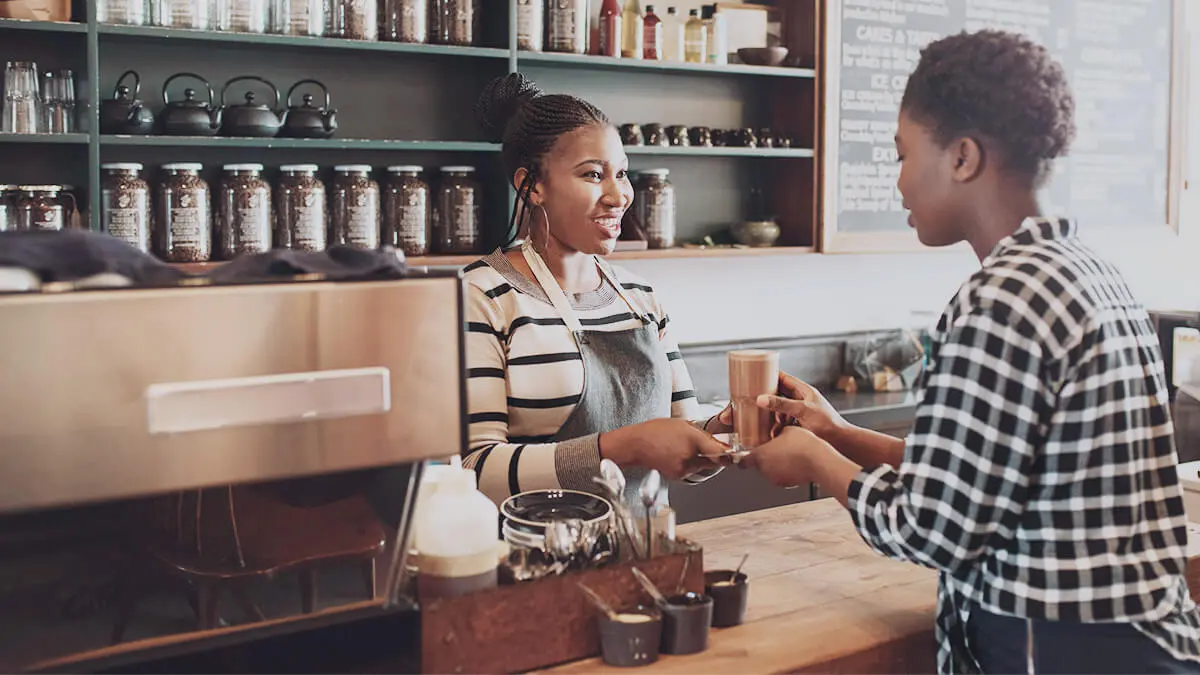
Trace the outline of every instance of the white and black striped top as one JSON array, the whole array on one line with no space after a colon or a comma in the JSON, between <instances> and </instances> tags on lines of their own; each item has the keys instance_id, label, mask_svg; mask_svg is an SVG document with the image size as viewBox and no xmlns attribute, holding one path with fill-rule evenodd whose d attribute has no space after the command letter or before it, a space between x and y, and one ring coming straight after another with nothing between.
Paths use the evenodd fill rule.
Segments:
<instances>
[{"instance_id":1,"label":"white and black striped top","mask_svg":"<svg viewBox=\"0 0 1200 675\"><path fill-rule=\"evenodd\" d=\"M480 490L497 503L515 493L536 489L563 489L595 490L591 477L599 475L598 433L555 443L548 442L572 413L583 390L583 366L577 344L540 287L517 271L499 249L465 268L466 294L469 442L463 465L476 471ZM661 345L673 368L671 416L692 420L700 411L692 383L676 344L668 332L669 319L649 284L626 270L613 266L615 278L638 311L658 324ZM641 322L607 281L598 290L567 296L586 331L619 331L639 327Z\"/></svg>"},{"instance_id":2,"label":"white and black striped top","mask_svg":"<svg viewBox=\"0 0 1200 675\"><path fill-rule=\"evenodd\" d=\"M866 543L883 554L940 570L937 628L940 672L970 672L976 667L965 645L964 628L972 605L997 614L1050 621L1128 623L1179 658L1200 660L1200 617L1186 583L1187 529L1162 360L1152 324L1117 270L1081 243L1070 220L1027 219L1015 234L1000 242L947 307L937 326L923 394L901 466L868 467L851 483L848 506Z\"/></svg>"}]
</instances>

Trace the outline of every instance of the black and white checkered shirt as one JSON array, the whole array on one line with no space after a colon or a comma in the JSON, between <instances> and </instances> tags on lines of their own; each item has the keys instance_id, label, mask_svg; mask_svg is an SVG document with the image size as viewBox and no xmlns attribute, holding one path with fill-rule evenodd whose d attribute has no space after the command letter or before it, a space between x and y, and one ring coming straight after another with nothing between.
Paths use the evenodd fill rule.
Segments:
<instances>
[{"instance_id":1,"label":"black and white checkered shirt","mask_svg":"<svg viewBox=\"0 0 1200 675\"><path fill-rule=\"evenodd\" d=\"M1127 622L1181 659L1200 659L1200 617L1185 582L1187 531L1163 366L1152 324L1117 271L1078 240L1071 220L1027 219L1015 234L999 243L947 307L939 321L919 407L901 467L868 467L850 486L848 506L866 543L884 555L939 569L937 633L939 672L977 672L966 641L965 625L971 606L1021 618L1082 622Z\"/></svg>"}]
</instances>

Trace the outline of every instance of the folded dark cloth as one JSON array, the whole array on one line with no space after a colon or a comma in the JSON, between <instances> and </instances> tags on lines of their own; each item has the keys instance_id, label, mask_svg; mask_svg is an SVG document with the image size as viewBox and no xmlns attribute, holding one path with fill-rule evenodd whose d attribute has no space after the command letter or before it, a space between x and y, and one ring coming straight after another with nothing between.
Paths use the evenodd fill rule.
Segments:
<instances>
[{"instance_id":1,"label":"folded dark cloth","mask_svg":"<svg viewBox=\"0 0 1200 675\"><path fill-rule=\"evenodd\" d=\"M320 274L335 280L400 278L406 275L407 266L396 254L395 249L369 250L341 245L335 245L322 252L312 252L281 249L253 255L244 255L211 270L204 276L215 281L240 281L293 276L303 274Z\"/></svg>"},{"instance_id":2,"label":"folded dark cloth","mask_svg":"<svg viewBox=\"0 0 1200 675\"><path fill-rule=\"evenodd\" d=\"M106 234L84 230L59 231L22 231L0 232L0 267L14 267L28 270L37 276L42 283L80 281L101 275L118 275L128 280L132 286L173 285L185 278L203 277L219 283L283 278L304 274L319 274L334 280L369 279L393 279L405 276L407 266L393 249L366 250L340 244L322 252L308 252L288 250L274 250L261 254L245 255L202 274L193 275L140 251L121 240Z\"/></svg>"},{"instance_id":3,"label":"folded dark cloth","mask_svg":"<svg viewBox=\"0 0 1200 675\"><path fill-rule=\"evenodd\" d=\"M0 267L14 267L26 269L37 275L43 283L80 280L102 274L116 274L128 279L135 285L170 285L189 275L179 269L161 261L112 236L85 230L43 231L32 230L0 232Z\"/></svg>"}]
</instances>

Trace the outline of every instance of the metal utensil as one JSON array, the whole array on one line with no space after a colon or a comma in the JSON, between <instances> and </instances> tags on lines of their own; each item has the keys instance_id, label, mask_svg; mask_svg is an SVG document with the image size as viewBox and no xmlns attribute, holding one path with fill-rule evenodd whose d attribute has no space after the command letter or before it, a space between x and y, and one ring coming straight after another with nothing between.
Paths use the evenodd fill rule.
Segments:
<instances>
[{"instance_id":1,"label":"metal utensil","mask_svg":"<svg viewBox=\"0 0 1200 675\"><path fill-rule=\"evenodd\" d=\"M600 466L601 475L592 479L605 489L614 509L614 519L619 533L628 543L629 550L634 558L643 557L641 551L631 513L625 501L624 493L626 488L626 480L624 474L616 463L608 459L602 459Z\"/></svg>"},{"instance_id":2,"label":"metal utensil","mask_svg":"<svg viewBox=\"0 0 1200 675\"><path fill-rule=\"evenodd\" d=\"M577 586L587 595L593 604L607 615L610 620L616 620L617 616L616 612L591 589L581 582L577 582Z\"/></svg>"},{"instance_id":3,"label":"metal utensil","mask_svg":"<svg viewBox=\"0 0 1200 675\"><path fill-rule=\"evenodd\" d=\"M736 578L740 572L748 557L749 553L748 552L742 557L741 561L731 576L730 581L732 583L736 581Z\"/></svg>"},{"instance_id":4,"label":"metal utensil","mask_svg":"<svg viewBox=\"0 0 1200 675\"><path fill-rule=\"evenodd\" d=\"M632 567L632 573L660 607L665 607L669 604L666 598L643 572L636 567Z\"/></svg>"},{"instance_id":5,"label":"metal utensil","mask_svg":"<svg viewBox=\"0 0 1200 675\"><path fill-rule=\"evenodd\" d=\"M646 545L644 558L648 559L653 556L653 535L652 514L653 508L656 503L661 486L661 476L658 471L652 469L644 476L639 489L640 496L645 510Z\"/></svg>"},{"instance_id":6,"label":"metal utensil","mask_svg":"<svg viewBox=\"0 0 1200 675\"><path fill-rule=\"evenodd\" d=\"M691 555L685 556L679 581L673 594L679 594L683 593L691 558Z\"/></svg>"}]
</instances>

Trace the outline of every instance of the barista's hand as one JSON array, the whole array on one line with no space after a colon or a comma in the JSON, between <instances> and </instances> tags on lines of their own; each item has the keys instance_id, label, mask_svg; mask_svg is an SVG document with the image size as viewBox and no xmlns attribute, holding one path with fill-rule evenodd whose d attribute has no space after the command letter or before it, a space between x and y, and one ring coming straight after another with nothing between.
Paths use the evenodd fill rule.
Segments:
<instances>
[{"instance_id":1,"label":"barista's hand","mask_svg":"<svg viewBox=\"0 0 1200 675\"><path fill-rule=\"evenodd\" d=\"M772 484L782 487L793 487L813 480L810 462L814 454L822 452L833 452L831 446L807 429L795 426L785 426L777 437L753 449L742 462L746 467L758 469Z\"/></svg>"},{"instance_id":2,"label":"barista's hand","mask_svg":"<svg viewBox=\"0 0 1200 675\"><path fill-rule=\"evenodd\" d=\"M780 372L777 395L763 395L758 398L757 406L775 412L776 424L772 435L778 435L785 425L797 425L810 431L826 441L833 442L837 434L847 426L846 422L836 410L817 390L806 383L788 374Z\"/></svg>"},{"instance_id":3,"label":"barista's hand","mask_svg":"<svg viewBox=\"0 0 1200 675\"><path fill-rule=\"evenodd\" d=\"M731 460L725 455L730 447L683 419L656 419L601 434L599 438L600 457L611 459L621 466L638 466L659 471L666 479L678 479L717 464L728 465Z\"/></svg>"}]
</instances>

